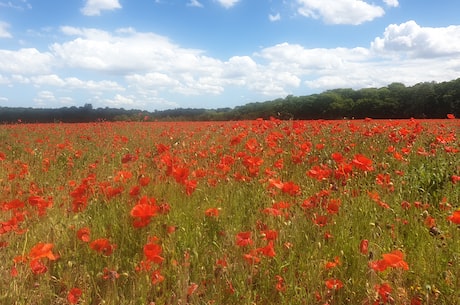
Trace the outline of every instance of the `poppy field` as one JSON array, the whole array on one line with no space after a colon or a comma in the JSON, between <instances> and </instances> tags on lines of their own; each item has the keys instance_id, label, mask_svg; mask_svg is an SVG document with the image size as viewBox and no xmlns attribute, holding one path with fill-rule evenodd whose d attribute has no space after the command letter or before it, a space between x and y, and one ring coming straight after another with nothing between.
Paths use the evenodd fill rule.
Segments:
<instances>
[{"instance_id":1,"label":"poppy field","mask_svg":"<svg viewBox=\"0 0 460 305\"><path fill-rule=\"evenodd\" d=\"M277 119L227 122L109 122L77 124L16 124L0 126L0 304L227 304L360 304L371 305L394 304L460 304L460 138L460 120L451 117L444 120L397 120L281 121Z\"/></svg>"}]
</instances>

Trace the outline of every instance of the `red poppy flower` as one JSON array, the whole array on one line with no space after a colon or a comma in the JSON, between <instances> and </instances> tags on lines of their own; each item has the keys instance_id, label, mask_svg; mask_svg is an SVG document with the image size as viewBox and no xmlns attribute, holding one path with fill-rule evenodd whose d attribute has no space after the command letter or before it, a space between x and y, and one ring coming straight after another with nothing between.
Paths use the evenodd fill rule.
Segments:
<instances>
[{"instance_id":1,"label":"red poppy flower","mask_svg":"<svg viewBox=\"0 0 460 305\"><path fill-rule=\"evenodd\" d=\"M210 208L205 211L205 215L209 217L218 217L219 215L219 209L217 208Z\"/></svg>"},{"instance_id":2,"label":"red poppy flower","mask_svg":"<svg viewBox=\"0 0 460 305\"><path fill-rule=\"evenodd\" d=\"M105 280L114 280L119 278L120 277L119 273L115 270L110 270L110 269L106 267L103 269L103 273L102 278Z\"/></svg>"},{"instance_id":3,"label":"red poppy flower","mask_svg":"<svg viewBox=\"0 0 460 305\"><path fill-rule=\"evenodd\" d=\"M245 232L241 232L236 235L236 244L241 247L242 247L253 244L253 240L251 238L251 232L249 231Z\"/></svg>"},{"instance_id":4,"label":"red poppy flower","mask_svg":"<svg viewBox=\"0 0 460 305\"><path fill-rule=\"evenodd\" d=\"M368 254L368 247L369 243L367 239L362 239L364 240L361 240L359 247L360 253L366 255Z\"/></svg>"},{"instance_id":5,"label":"red poppy flower","mask_svg":"<svg viewBox=\"0 0 460 305\"><path fill-rule=\"evenodd\" d=\"M243 255L243 259L248 263L252 265L253 264L258 264L260 262L260 258L257 256L257 252L254 250L250 251L252 252Z\"/></svg>"},{"instance_id":6,"label":"red poppy flower","mask_svg":"<svg viewBox=\"0 0 460 305\"><path fill-rule=\"evenodd\" d=\"M164 277L161 273L160 270L156 270L152 272L151 277L151 281L153 285L159 284L159 283L163 282L165 278Z\"/></svg>"},{"instance_id":7,"label":"red poppy flower","mask_svg":"<svg viewBox=\"0 0 460 305\"><path fill-rule=\"evenodd\" d=\"M153 262L157 264L161 264L163 262L164 258L160 256L162 252L162 246L154 243L149 243L144 246L143 251L147 261Z\"/></svg>"},{"instance_id":8,"label":"red poppy flower","mask_svg":"<svg viewBox=\"0 0 460 305\"><path fill-rule=\"evenodd\" d=\"M113 252L113 251L116 247L116 245L115 244L111 244L109 240L105 238L99 238L90 243L90 248L101 254L105 255L106 256L110 256Z\"/></svg>"},{"instance_id":9,"label":"red poppy flower","mask_svg":"<svg viewBox=\"0 0 460 305\"><path fill-rule=\"evenodd\" d=\"M282 292L286 291L286 287L285 282L282 276L278 275L276 275L275 278L277 282L276 281L275 289L280 292Z\"/></svg>"},{"instance_id":10,"label":"red poppy flower","mask_svg":"<svg viewBox=\"0 0 460 305\"><path fill-rule=\"evenodd\" d=\"M376 271L384 271L389 267L396 268L400 268L404 270L409 270L409 267L406 261L404 261L404 254L399 250L395 250L389 253L382 254L383 259L381 260L373 261L369 263L369 266Z\"/></svg>"},{"instance_id":11,"label":"red poppy flower","mask_svg":"<svg viewBox=\"0 0 460 305\"><path fill-rule=\"evenodd\" d=\"M315 213L313 220L314 224L315 224L321 227L325 226L327 224L328 220L327 216L323 215L316 215Z\"/></svg>"},{"instance_id":12,"label":"red poppy flower","mask_svg":"<svg viewBox=\"0 0 460 305\"><path fill-rule=\"evenodd\" d=\"M460 181L460 175L452 175L451 178L452 183L455 184Z\"/></svg>"},{"instance_id":13,"label":"red poppy flower","mask_svg":"<svg viewBox=\"0 0 460 305\"><path fill-rule=\"evenodd\" d=\"M380 297L380 300L385 304L389 301L391 292L392 290L391 286L387 283L382 283L384 284L378 285L378 284L374 287Z\"/></svg>"},{"instance_id":14,"label":"red poppy flower","mask_svg":"<svg viewBox=\"0 0 460 305\"><path fill-rule=\"evenodd\" d=\"M83 227L77 231L77 238L84 242L89 242L90 240L90 229L87 227Z\"/></svg>"},{"instance_id":15,"label":"red poppy flower","mask_svg":"<svg viewBox=\"0 0 460 305\"><path fill-rule=\"evenodd\" d=\"M447 217L448 220L455 224L459 224L460 226L460 210L457 210L453 212L453 214Z\"/></svg>"},{"instance_id":16,"label":"red poppy flower","mask_svg":"<svg viewBox=\"0 0 460 305\"><path fill-rule=\"evenodd\" d=\"M70 289L69 293L68 291L67 300L68 300L70 304L76 304L78 303L80 298L82 294L82 293L81 289L75 287L71 289Z\"/></svg>"},{"instance_id":17,"label":"red poppy flower","mask_svg":"<svg viewBox=\"0 0 460 305\"><path fill-rule=\"evenodd\" d=\"M59 258L59 256L52 253L52 248L55 246L51 243L38 243L29 251L29 256L31 260L36 260L42 258L47 258L50 260L55 260Z\"/></svg>"},{"instance_id":18,"label":"red poppy flower","mask_svg":"<svg viewBox=\"0 0 460 305\"><path fill-rule=\"evenodd\" d=\"M129 192L129 195L133 197L135 197L139 195L140 191L140 186L136 185L137 186L133 186Z\"/></svg>"},{"instance_id":19,"label":"red poppy flower","mask_svg":"<svg viewBox=\"0 0 460 305\"><path fill-rule=\"evenodd\" d=\"M325 281L325 283L326 287L330 290L338 290L342 288L344 286L342 281L338 279L334 279L332 278Z\"/></svg>"},{"instance_id":20,"label":"red poppy flower","mask_svg":"<svg viewBox=\"0 0 460 305\"><path fill-rule=\"evenodd\" d=\"M326 262L325 267L326 269L330 269L334 268L339 265L340 265L340 259L337 255L335 258L334 256L334 261L330 261Z\"/></svg>"},{"instance_id":21,"label":"red poppy flower","mask_svg":"<svg viewBox=\"0 0 460 305\"><path fill-rule=\"evenodd\" d=\"M273 240L269 240L267 245L264 247L258 248L256 249L257 253L259 253L263 254L263 255L268 257L272 257L276 256L276 252L274 250L274 245Z\"/></svg>"},{"instance_id":22,"label":"red poppy flower","mask_svg":"<svg viewBox=\"0 0 460 305\"><path fill-rule=\"evenodd\" d=\"M46 265L41 261L38 259L34 259L30 261L29 265L31 269L34 274L41 274L46 273L48 269Z\"/></svg>"},{"instance_id":23,"label":"red poppy flower","mask_svg":"<svg viewBox=\"0 0 460 305\"><path fill-rule=\"evenodd\" d=\"M364 171L373 171L374 169L372 165L372 160L361 154L357 154L354 156L354 160L353 158L352 163L355 167Z\"/></svg>"},{"instance_id":24,"label":"red poppy flower","mask_svg":"<svg viewBox=\"0 0 460 305\"><path fill-rule=\"evenodd\" d=\"M409 270L408 264L404 260L404 254L399 250L395 250L391 252L390 253L382 254L383 259L387 262L388 265L397 268L401 268L405 270Z\"/></svg>"},{"instance_id":25,"label":"red poppy flower","mask_svg":"<svg viewBox=\"0 0 460 305\"><path fill-rule=\"evenodd\" d=\"M264 230L261 232L263 236L263 239L270 240L276 240L278 236L278 232L275 230Z\"/></svg>"},{"instance_id":26,"label":"red poppy flower","mask_svg":"<svg viewBox=\"0 0 460 305\"><path fill-rule=\"evenodd\" d=\"M299 195L301 192L300 188L298 185L291 181L289 181L285 183L284 182L281 189L283 193L290 194L288 195L294 196Z\"/></svg>"},{"instance_id":27,"label":"red poppy flower","mask_svg":"<svg viewBox=\"0 0 460 305\"><path fill-rule=\"evenodd\" d=\"M156 215L159 209L159 208L155 203L155 198L150 198L144 197L140 199L138 203L131 209L130 214L134 219L133 226L137 228L147 226L150 222L152 217Z\"/></svg>"}]
</instances>

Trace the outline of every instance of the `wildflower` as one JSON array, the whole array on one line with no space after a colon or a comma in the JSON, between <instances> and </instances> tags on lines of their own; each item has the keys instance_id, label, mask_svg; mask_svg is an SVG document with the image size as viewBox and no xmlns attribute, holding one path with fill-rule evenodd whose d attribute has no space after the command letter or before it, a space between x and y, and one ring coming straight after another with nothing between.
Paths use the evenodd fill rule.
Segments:
<instances>
[{"instance_id":1,"label":"wildflower","mask_svg":"<svg viewBox=\"0 0 460 305\"><path fill-rule=\"evenodd\" d=\"M354 156L354 160L353 158L352 163L355 167L364 171L373 171L374 169L372 165L372 160L361 154L357 154Z\"/></svg>"},{"instance_id":2,"label":"wildflower","mask_svg":"<svg viewBox=\"0 0 460 305\"><path fill-rule=\"evenodd\" d=\"M452 183L455 184L459 181L460 181L460 175L452 175L451 178Z\"/></svg>"},{"instance_id":3,"label":"wildflower","mask_svg":"<svg viewBox=\"0 0 460 305\"><path fill-rule=\"evenodd\" d=\"M282 188L282 192L290 195L293 196L299 195L301 192L300 188L298 185L291 181L289 181L285 183L284 182Z\"/></svg>"},{"instance_id":4,"label":"wildflower","mask_svg":"<svg viewBox=\"0 0 460 305\"><path fill-rule=\"evenodd\" d=\"M383 259L381 260L373 261L369 263L369 266L376 271L384 271L389 267L396 268L400 268L404 270L409 270L409 267L406 261L404 261L404 254L399 250L395 250L389 253L382 254Z\"/></svg>"},{"instance_id":5,"label":"wildflower","mask_svg":"<svg viewBox=\"0 0 460 305\"><path fill-rule=\"evenodd\" d=\"M270 240L276 240L278 236L278 232L275 230L264 230L261 232L263 236L263 239Z\"/></svg>"},{"instance_id":6,"label":"wildflower","mask_svg":"<svg viewBox=\"0 0 460 305\"><path fill-rule=\"evenodd\" d=\"M89 242L91 238L90 237L90 229L87 227L83 227L77 231L77 238L84 242Z\"/></svg>"},{"instance_id":7,"label":"wildflower","mask_svg":"<svg viewBox=\"0 0 460 305\"><path fill-rule=\"evenodd\" d=\"M218 217L219 215L219 209L217 208L210 208L205 211L205 215L208 217Z\"/></svg>"},{"instance_id":8,"label":"wildflower","mask_svg":"<svg viewBox=\"0 0 460 305\"><path fill-rule=\"evenodd\" d=\"M51 243L38 243L30 250L29 254L29 258L32 260L37 260L41 258L47 258L50 260L56 260L60 257L59 256L52 253L52 248L55 246Z\"/></svg>"},{"instance_id":9,"label":"wildflower","mask_svg":"<svg viewBox=\"0 0 460 305\"><path fill-rule=\"evenodd\" d=\"M133 226L136 228L147 226L150 222L152 217L156 215L159 209L155 202L157 201L153 198L148 198L144 195L135 206L131 209L130 214L134 219Z\"/></svg>"},{"instance_id":10,"label":"wildflower","mask_svg":"<svg viewBox=\"0 0 460 305\"><path fill-rule=\"evenodd\" d=\"M330 290L338 290L342 288L344 286L342 281L338 279L331 278L331 279L326 280L325 283L326 287Z\"/></svg>"},{"instance_id":11,"label":"wildflower","mask_svg":"<svg viewBox=\"0 0 460 305\"><path fill-rule=\"evenodd\" d=\"M241 232L236 235L236 244L241 247L254 244L251 238L251 232L249 231L245 232Z\"/></svg>"},{"instance_id":12,"label":"wildflower","mask_svg":"<svg viewBox=\"0 0 460 305\"><path fill-rule=\"evenodd\" d=\"M364 240L361 240L359 247L360 253L366 255L368 254L368 247L369 243L367 239L362 239Z\"/></svg>"},{"instance_id":13,"label":"wildflower","mask_svg":"<svg viewBox=\"0 0 460 305\"><path fill-rule=\"evenodd\" d=\"M119 278L120 276L116 270L111 270L106 267L104 267L103 272L102 278L105 280L114 280Z\"/></svg>"},{"instance_id":14,"label":"wildflower","mask_svg":"<svg viewBox=\"0 0 460 305\"><path fill-rule=\"evenodd\" d=\"M272 241L271 239L265 247L258 248L256 249L257 253L261 253L265 256L270 257L274 257L276 254L275 250L274 252L274 248L273 239Z\"/></svg>"},{"instance_id":15,"label":"wildflower","mask_svg":"<svg viewBox=\"0 0 460 305\"><path fill-rule=\"evenodd\" d=\"M159 283L163 282L165 278L164 277L161 273L159 269L153 271L151 275L151 281L153 285L159 284Z\"/></svg>"},{"instance_id":16,"label":"wildflower","mask_svg":"<svg viewBox=\"0 0 460 305\"><path fill-rule=\"evenodd\" d=\"M278 275L275 276L276 281L275 288L277 291L282 292L286 291L286 287L285 282L282 276Z\"/></svg>"},{"instance_id":17,"label":"wildflower","mask_svg":"<svg viewBox=\"0 0 460 305\"><path fill-rule=\"evenodd\" d=\"M330 261L326 262L325 267L326 269L330 269L334 268L339 265L340 265L340 259L337 255L335 258L334 256L334 261Z\"/></svg>"},{"instance_id":18,"label":"wildflower","mask_svg":"<svg viewBox=\"0 0 460 305\"><path fill-rule=\"evenodd\" d=\"M314 224L318 225L318 226L322 227L326 225L328 220L327 216L323 215L316 215L315 213L313 220Z\"/></svg>"},{"instance_id":19,"label":"wildflower","mask_svg":"<svg viewBox=\"0 0 460 305\"><path fill-rule=\"evenodd\" d=\"M143 251L147 261L153 262L157 264L161 264L163 262L164 258L160 256L162 252L162 246L154 243L149 243L144 246Z\"/></svg>"},{"instance_id":20,"label":"wildflower","mask_svg":"<svg viewBox=\"0 0 460 305\"><path fill-rule=\"evenodd\" d=\"M184 183L186 189L186 193L187 195L191 195L195 190L197 186L198 182L195 180L186 180Z\"/></svg>"},{"instance_id":21,"label":"wildflower","mask_svg":"<svg viewBox=\"0 0 460 305\"><path fill-rule=\"evenodd\" d=\"M106 256L110 256L113 252L113 251L116 247L116 245L115 244L111 244L109 240L105 238L99 238L90 243L90 248L101 254L105 255Z\"/></svg>"},{"instance_id":22,"label":"wildflower","mask_svg":"<svg viewBox=\"0 0 460 305\"><path fill-rule=\"evenodd\" d=\"M190 296L198 289L199 285L193 282L192 282L189 286L187 290L187 295Z\"/></svg>"},{"instance_id":23,"label":"wildflower","mask_svg":"<svg viewBox=\"0 0 460 305\"><path fill-rule=\"evenodd\" d=\"M34 274L41 274L46 273L48 269L41 260L37 259L34 259L30 261L29 265L31 269Z\"/></svg>"},{"instance_id":24,"label":"wildflower","mask_svg":"<svg viewBox=\"0 0 460 305\"><path fill-rule=\"evenodd\" d=\"M257 253L257 251L253 250L249 252L251 253L244 254L243 257L246 262L252 265L253 264L258 264L260 262L260 258L256 255Z\"/></svg>"},{"instance_id":25,"label":"wildflower","mask_svg":"<svg viewBox=\"0 0 460 305\"><path fill-rule=\"evenodd\" d=\"M460 210L457 210L453 212L453 214L447 217L448 220L455 224L459 224L460 226Z\"/></svg>"},{"instance_id":26,"label":"wildflower","mask_svg":"<svg viewBox=\"0 0 460 305\"><path fill-rule=\"evenodd\" d=\"M67 296L67 300L68 300L70 304L77 304L79 301L82 294L82 290L76 287L70 289Z\"/></svg>"},{"instance_id":27,"label":"wildflower","mask_svg":"<svg viewBox=\"0 0 460 305\"><path fill-rule=\"evenodd\" d=\"M374 287L377 292L379 296L380 301L384 304L391 300L392 299L390 295L392 290L391 286L387 283L382 283L384 284L378 285L378 284Z\"/></svg>"},{"instance_id":28,"label":"wildflower","mask_svg":"<svg viewBox=\"0 0 460 305\"><path fill-rule=\"evenodd\" d=\"M129 194L130 196L135 197L139 195L140 193L140 186L136 185L137 186L133 186L129 192Z\"/></svg>"}]
</instances>

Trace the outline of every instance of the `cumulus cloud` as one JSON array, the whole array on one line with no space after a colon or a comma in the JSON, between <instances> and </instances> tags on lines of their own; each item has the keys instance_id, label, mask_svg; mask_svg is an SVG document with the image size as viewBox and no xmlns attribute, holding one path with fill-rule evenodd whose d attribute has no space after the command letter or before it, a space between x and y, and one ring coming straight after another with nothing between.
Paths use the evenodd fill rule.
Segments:
<instances>
[{"instance_id":1,"label":"cumulus cloud","mask_svg":"<svg viewBox=\"0 0 460 305\"><path fill-rule=\"evenodd\" d=\"M47 105L56 101L56 98L53 92L44 90L46 91L41 91L37 93L36 97L33 99L37 106L41 106L42 107Z\"/></svg>"},{"instance_id":2,"label":"cumulus cloud","mask_svg":"<svg viewBox=\"0 0 460 305\"><path fill-rule=\"evenodd\" d=\"M111 10L120 9L121 7L119 0L86 0L86 2L84 6L81 10L82 13L87 16L98 16L102 13L100 12L106 10Z\"/></svg>"},{"instance_id":3,"label":"cumulus cloud","mask_svg":"<svg viewBox=\"0 0 460 305\"><path fill-rule=\"evenodd\" d=\"M394 24L389 25L385 30L382 37L378 37L372 42L371 46L374 51L385 54L408 57L419 57L426 58L444 56L455 54L460 54L460 26L452 26L436 28L419 26L415 21L409 21L398 25Z\"/></svg>"},{"instance_id":4,"label":"cumulus cloud","mask_svg":"<svg viewBox=\"0 0 460 305\"><path fill-rule=\"evenodd\" d=\"M269 17L268 15L270 21L272 22L281 20L281 15L278 13L274 15L270 14L269 13Z\"/></svg>"},{"instance_id":5,"label":"cumulus cloud","mask_svg":"<svg viewBox=\"0 0 460 305\"><path fill-rule=\"evenodd\" d=\"M383 0L385 4L391 7L398 7L399 5L399 4L398 0Z\"/></svg>"},{"instance_id":6,"label":"cumulus cloud","mask_svg":"<svg viewBox=\"0 0 460 305\"><path fill-rule=\"evenodd\" d=\"M32 7L30 3L26 0L11 0L7 1L0 1L0 7L4 7L9 8L20 10L31 9Z\"/></svg>"},{"instance_id":7,"label":"cumulus cloud","mask_svg":"<svg viewBox=\"0 0 460 305\"><path fill-rule=\"evenodd\" d=\"M345 24L358 25L382 16L386 13L382 7L359 0L297 0L299 5L298 9L298 13L306 17L317 19L322 19L325 23L332 24Z\"/></svg>"},{"instance_id":8,"label":"cumulus cloud","mask_svg":"<svg viewBox=\"0 0 460 305\"><path fill-rule=\"evenodd\" d=\"M197 0L190 0L187 4L187 6L196 7L198 7L202 8L203 6L204 5Z\"/></svg>"},{"instance_id":9,"label":"cumulus cloud","mask_svg":"<svg viewBox=\"0 0 460 305\"><path fill-rule=\"evenodd\" d=\"M237 4L240 0L217 0L218 3L224 7L227 8L227 9L232 7Z\"/></svg>"},{"instance_id":10,"label":"cumulus cloud","mask_svg":"<svg viewBox=\"0 0 460 305\"><path fill-rule=\"evenodd\" d=\"M116 82L112 81L104 80L97 81L91 80L82 80L76 77L70 77L62 78L55 74L51 74L47 75L41 75L30 77L30 82L36 86L40 87L43 86L47 86L58 87L68 89L76 89L89 91L93 92L116 91L123 91L126 89Z\"/></svg>"},{"instance_id":11,"label":"cumulus cloud","mask_svg":"<svg viewBox=\"0 0 460 305\"><path fill-rule=\"evenodd\" d=\"M201 50L183 48L171 42L168 38L152 33L139 33L132 29L123 29L114 33L93 29L65 27L61 30L66 34L79 36L75 39L62 43L52 44L50 48L55 55L62 63L71 67L113 73L129 73L147 71L187 71L194 69L201 71L208 69L214 60L203 55Z\"/></svg>"},{"instance_id":12,"label":"cumulus cloud","mask_svg":"<svg viewBox=\"0 0 460 305\"><path fill-rule=\"evenodd\" d=\"M0 21L0 38L10 38L13 36L8 32L9 24L4 22Z\"/></svg>"},{"instance_id":13,"label":"cumulus cloud","mask_svg":"<svg viewBox=\"0 0 460 305\"><path fill-rule=\"evenodd\" d=\"M49 72L52 68L53 64L53 56L48 52L42 53L34 48L24 48L17 51L5 50L0 50L0 72L3 72L17 74L40 74Z\"/></svg>"},{"instance_id":14,"label":"cumulus cloud","mask_svg":"<svg viewBox=\"0 0 460 305\"><path fill-rule=\"evenodd\" d=\"M132 108L168 108L185 106L176 103L185 96L188 101L195 99L197 107L203 107L203 99L213 99L226 92L244 92L251 95L253 100L257 97L267 99L343 87L359 88L384 86L392 82L402 82L409 85L428 80L450 80L458 77L460 70L460 26L432 28L424 27L411 21L397 25L390 25L366 47L342 48L312 48L286 42L262 48L253 53L222 59L207 56L205 51L183 47L162 36L149 32L139 32L132 28L123 28L110 32L97 29L68 27L60 29L66 35L62 41L51 44L47 53L36 49L0 50L0 84L7 86L18 84L32 86L38 91L36 103L52 99L49 93L53 91L56 103L64 103L64 97L74 96L76 100L86 100L96 105L107 105Z\"/></svg>"}]
</instances>

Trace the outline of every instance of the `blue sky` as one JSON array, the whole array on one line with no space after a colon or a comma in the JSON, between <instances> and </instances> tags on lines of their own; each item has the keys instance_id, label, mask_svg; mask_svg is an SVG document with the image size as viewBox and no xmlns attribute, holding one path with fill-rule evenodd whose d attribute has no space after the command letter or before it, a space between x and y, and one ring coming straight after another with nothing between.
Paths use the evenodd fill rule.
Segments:
<instances>
[{"instance_id":1,"label":"blue sky","mask_svg":"<svg viewBox=\"0 0 460 305\"><path fill-rule=\"evenodd\" d=\"M432 1L428 0L204 0L0 0L0 106L43 107L59 107L82 106L89 102L95 107L121 107L128 109L160 110L180 107L203 108L233 107L251 102L260 102L293 95L307 95L335 88L353 88L382 87L394 82L402 82L408 86L425 81L448 81L460 77L460 2L456 0Z\"/></svg>"}]
</instances>

